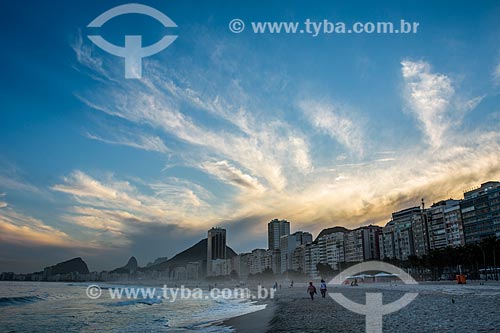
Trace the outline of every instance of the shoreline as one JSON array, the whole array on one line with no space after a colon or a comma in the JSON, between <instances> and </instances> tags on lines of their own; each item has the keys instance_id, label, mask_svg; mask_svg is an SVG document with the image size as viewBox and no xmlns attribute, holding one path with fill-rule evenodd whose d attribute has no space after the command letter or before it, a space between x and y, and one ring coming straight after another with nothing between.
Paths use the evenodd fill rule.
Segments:
<instances>
[{"instance_id":1,"label":"shoreline","mask_svg":"<svg viewBox=\"0 0 500 333\"><path fill-rule=\"evenodd\" d=\"M271 321L275 315L276 305L273 299L263 301L261 302L257 302L256 305L260 305L264 304L267 306L263 309L259 310L249 313L230 318L223 321L218 325L231 328L237 333L249 333L266 332L270 329L271 325Z\"/></svg>"}]
</instances>

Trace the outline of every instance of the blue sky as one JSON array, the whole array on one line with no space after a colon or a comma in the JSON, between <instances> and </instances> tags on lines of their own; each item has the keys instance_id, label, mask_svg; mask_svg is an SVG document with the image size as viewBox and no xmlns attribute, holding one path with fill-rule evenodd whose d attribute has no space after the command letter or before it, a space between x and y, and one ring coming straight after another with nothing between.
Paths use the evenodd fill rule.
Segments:
<instances>
[{"instance_id":1,"label":"blue sky","mask_svg":"<svg viewBox=\"0 0 500 333\"><path fill-rule=\"evenodd\" d=\"M110 42L121 45L125 34L142 34L144 44L152 44L168 33L179 36L166 50L144 59L142 80L125 80L123 59L107 53L92 44L87 35L96 31L86 27L98 15L124 1L19 1L0 4L3 39L0 88L0 270L31 271L72 255L82 255L93 269L106 269L136 254L142 265L158 256L171 255L204 237L207 229L217 224L227 228L229 244L238 252L266 246L266 222L275 217L290 219L293 230L304 229L315 233L334 224L354 227L371 223L384 224L392 211L419 203L421 196L429 203L448 197L460 198L463 189L500 176L499 164L500 6L493 1L390 2L272 1L234 3L227 1L142 1L169 16L179 27L169 29L143 15L126 15L112 19L97 31ZM251 21L304 21L308 19L338 22L419 21L419 33L404 35L360 35L252 34ZM247 22L247 30L233 35L227 25L235 17Z\"/></svg>"}]
</instances>

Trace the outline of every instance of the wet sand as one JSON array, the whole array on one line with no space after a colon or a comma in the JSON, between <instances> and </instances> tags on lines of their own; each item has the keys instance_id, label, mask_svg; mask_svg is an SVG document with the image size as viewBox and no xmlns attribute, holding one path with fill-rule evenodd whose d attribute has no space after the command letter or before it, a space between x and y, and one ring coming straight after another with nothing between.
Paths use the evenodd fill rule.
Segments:
<instances>
[{"instance_id":1,"label":"wet sand","mask_svg":"<svg viewBox=\"0 0 500 333\"><path fill-rule=\"evenodd\" d=\"M273 301L267 301L266 304L266 308L255 312L240 316L229 319L223 322L223 326L231 327L235 332L240 333L250 333L267 332L270 328L270 324L274 315L275 309L275 305Z\"/></svg>"}]
</instances>

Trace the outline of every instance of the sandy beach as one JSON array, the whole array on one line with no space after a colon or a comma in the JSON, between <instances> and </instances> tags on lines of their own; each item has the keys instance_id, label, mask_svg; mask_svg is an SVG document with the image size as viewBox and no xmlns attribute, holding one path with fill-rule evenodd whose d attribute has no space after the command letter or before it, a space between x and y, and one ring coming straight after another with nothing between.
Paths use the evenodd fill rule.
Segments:
<instances>
[{"instance_id":1,"label":"sandy beach","mask_svg":"<svg viewBox=\"0 0 500 333\"><path fill-rule=\"evenodd\" d=\"M344 286L338 287L329 286L329 292L340 292L352 300L359 303L365 303L365 293L370 292L381 292L384 296L384 304L396 300L406 292L418 292L419 296L408 306L397 312L384 316L383 325L384 332L428 332L432 331L445 332L500 332L500 284L494 283L483 285L472 283L462 286L451 283L431 283L412 286L400 284L396 285L382 284L368 284L357 287ZM225 321L223 325L232 327L236 332L365 332L365 320L364 316L356 314L345 309L328 296L324 299L316 297L314 301L310 300L306 291L306 286L296 286L292 288L285 288L278 291L274 300L268 302L266 309Z\"/></svg>"}]
</instances>

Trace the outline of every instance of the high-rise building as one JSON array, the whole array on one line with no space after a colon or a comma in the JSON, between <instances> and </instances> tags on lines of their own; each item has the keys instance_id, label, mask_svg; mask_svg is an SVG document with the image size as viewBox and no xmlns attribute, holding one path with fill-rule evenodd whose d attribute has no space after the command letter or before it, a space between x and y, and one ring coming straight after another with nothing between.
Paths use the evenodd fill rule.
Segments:
<instances>
[{"instance_id":1,"label":"high-rise building","mask_svg":"<svg viewBox=\"0 0 500 333\"><path fill-rule=\"evenodd\" d=\"M348 232L344 234L344 243L345 261L350 263L357 262L363 262L363 240L362 233L360 229L356 229Z\"/></svg>"},{"instance_id":2,"label":"high-rise building","mask_svg":"<svg viewBox=\"0 0 500 333\"><path fill-rule=\"evenodd\" d=\"M320 261L320 248L316 242L308 244L305 245L304 253L305 273L313 279L317 279L319 277L317 269L317 265Z\"/></svg>"},{"instance_id":3,"label":"high-rise building","mask_svg":"<svg viewBox=\"0 0 500 333\"><path fill-rule=\"evenodd\" d=\"M428 231L429 233L429 243L430 249L439 249L451 246L459 246L463 245L463 235L462 224L459 205L461 201L450 199L448 200L444 200L436 203L426 210Z\"/></svg>"},{"instance_id":4,"label":"high-rise building","mask_svg":"<svg viewBox=\"0 0 500 333\"><path fill-rule=\"evenodd\" d=\"M231 267L232 265L232 270L234 270L238 276L240 280L246 280L248 277L250 273L250 267L251 253L242 253L235 256L232 259Z\"/></svg>"},{"instance_id":5,"label":"high-rise building","mask_svg":"<svg viewBox=\"0 0 500 333\"><path fill-rule=\"evenodd\" d=\"M484 239L491 237L500 237L500 182L496 181L482 183L480 187L473 189L464 193L464 199L461 201L460 206L462 216L465 242L466 244L477 243Z\"/></svg>"},{"instance_id":6,"label":"high-rise building","mask_svg":"<svg viewBox=\"0 0 500 333\"><path fill-rule=\"evenodd\" d=\"M380 254L379 237L382 232L382 228L378 226L371 225L358 228L360 230L362 239L363 249L363 260L380 260Z\"/></svg>"},{"instance_id":7,"label":"high-rise building","mask_svg":"<svg viewBox=\"0 0 500 333\"><path fill-rule=\"evenodd\" d=\"M208 231L208 239L207 260L226 259L226 230L222 228L213 228Z\"/></svg>"},{"instance_id":8,"label":"high-rise building","mask_svg":"<svg viewBox=\"0 0 500 333\"><path fill-rule=\"evenodd\" d=\"M392 220L383 228L381 237L379 237L380 258L388 258L402 260L407 260L409 256L415 255L422 256L428 253L429 247L429 242L425 211L418 206L405 209L392 214Z\"/></svg>"},{"instance_id":9,"label":"high-rise building","mask_svg":"<svg viewBox=\"0 0 500 333\"><path fill-rule=\"evenodd\" d=\"M298 231L291 235L285 235L280 238L281 266L281 273L285 272L293 267L293 253L295 249L301 245L305 245L312 242L312 235L308 232Z\"/></svg>"},{"instance_id":10,"label":"high-rise building","mask_svg":"<svg viewBox=\"0 0 500 333\"><path fill-rule=\"evenodd\" d=\"M280 238L286 235L290 235L290 224L287 220L282 220L274 219L268 223L268 250L276 250L280 248Z\"/></svg>"},{"instance_id":11,"label":"high-rise building","mask_svg":"<svg viewBox=\"0 0 500 333\"><path fill-rule=\"evenodd\" d=\"M380 255L379 236L382 232L382 228L374 225L368 225L370 226L365 226L349 231L344 234L344 254L346 262L361 262L367 260L371 260L380 259Z\"/></svg>"},{"instance_id":12,"label":"high-rise building","mask_svg":"<svg viewBox=\"0 0 500 333\"><path fill-rule=\"evenodd\" d=\"M324 264L328 264L331 268L335 270L339 268L339 264L345 262L344 241L344 236L347 231L345 229L334 232L328 233L318 237L317 242L319 250L319 258L318 262L320 262Z\"/></svg>"},{"instance_id":13,"label":"high-rise building","mask_svg":"<svg viewBox=\"0 0 500 333\"><path fill-rule=\"evenodd\" d=\"M212 228L208 231L207 250L207 276L213 276L215 273L214 269L216 264L218 271L225 272L225 270L219 268L225 265L220 260L227 260L226 245L226 230L222 228Z\"/></svg>"},{"instance_id":14,"label":"high-rise building","mask_svg":"<svg viewBox=\"0 0 500 333\"><path fill-rule=\"evenodd\" d=\"M293 251L292 256L292 266L291 268L295 271L300 273L304 273L305 271L305 249L306 245L300 245Z\"/></svg>"},{"instance_id":15,"label":"high-rise building","mask_svg":"<svg viewBox=\"0 0 500 333\"><path fill-rule=\"evenodd\" d=\"M272 268L274 274L279 274L279 273L281 270L281 253L279 249L274 249L276 250L268 250L268 255L270 256L271 260L271 270Z\"/></svg>"},{"instance_id":16,"label":"high-rise building","mask_svg":"<svg viewBox=\"0 0 500 333\"><path fill-rule=\"evenodd\" d=\"M271 260L269 255L268 254L267 250L263 249L255 249L251 252L248 263L249 265L249 272L251 275L261 273L268 268L271 268Z\"/></svg>"},{"instance_id":17,"label":"high-rise building","mask_svg":"<svg viewBox=\"0 0 500 333\"><path fill-rule=\"evenodd\" d=\"M379 240L380 254L381 259L389 259L396 258L396 251L395 244L396 246L395 237L395 230L394 221L389 221L382 230L382 232L379 236Z\"/></svg>"},{"instance_id":18,"label":"high-rise building","mask_svg":"<svg viewBox=\"0 0 500 333\"><path fill-rule=\"evenodd\" d=\"M450 207L446 207L444 211L445 225L448 246L455 247L465 246L465 240L464 236L462 216L460 210L460 200L457 204Z\"/></svg>"}]
</instances>

